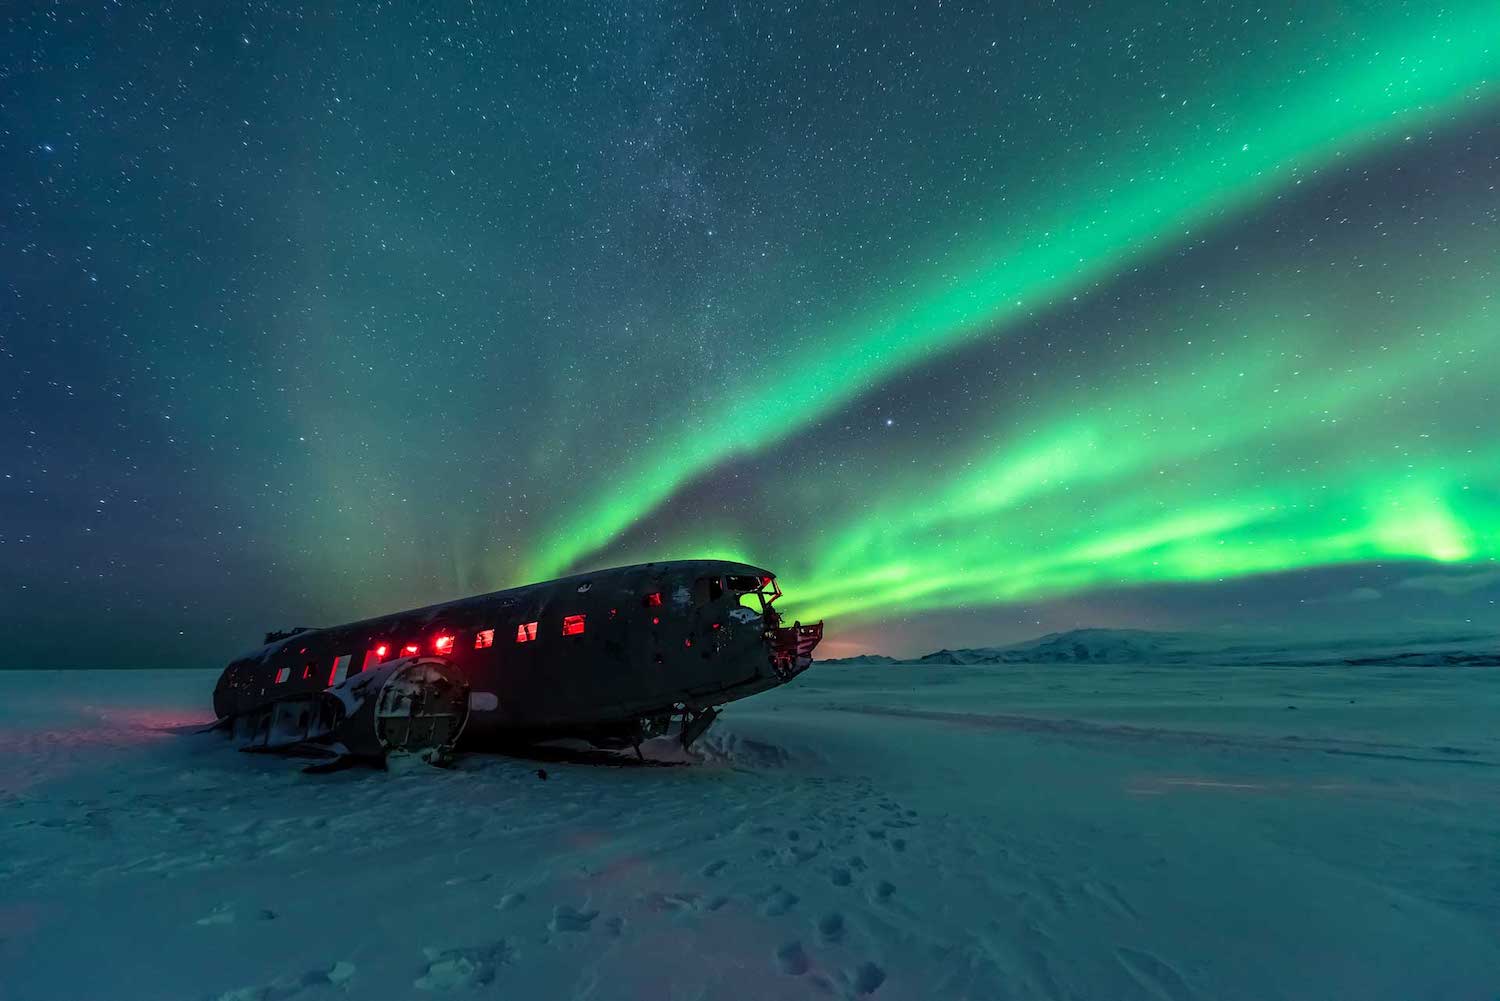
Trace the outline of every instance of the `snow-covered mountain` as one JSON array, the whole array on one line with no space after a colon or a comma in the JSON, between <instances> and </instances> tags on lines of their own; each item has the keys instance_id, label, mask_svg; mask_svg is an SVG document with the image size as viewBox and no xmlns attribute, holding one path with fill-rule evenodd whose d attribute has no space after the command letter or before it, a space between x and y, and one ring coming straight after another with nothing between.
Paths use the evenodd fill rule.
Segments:
<instances>
[{"instance_id":1,"label":"snow-covered mountain","mask_svg":"<svg viewBox=\"0 0 1500 1001\"><path fill-rule=\"evenodd\" d=\"M1185 635L1142 630L1093 628L1048 634L1034 640L1002 647L937 651L922 658L919 662L941 664L1026 663L1112 663L1161 662L1189 656L1193 646Z\"/></svg>"},{"instance_id":2,"label":"snow-covered mountain","mask_svg":"<svg viewBox=\"0 0 1500 1001\"><path fill-rule=\"evenodd\" d=\"M1500 666L1500 635L1484 633L1414 635L1328 640L1216 637L1199 634L1127 629L1088 628L1044 635L1034 640L996 647L944 649L905 661L871 654L823 663L857 665L904 663L965 666L993 664L1127 664L1267 665L1280 664L1430 666Z\"/></svg>"},{"instance_id":3,"label":"snow-covered mountain","mask_svg":"<svg viewBox=\"0 0 1500 1001\"><path fill-rule=\"evenodd\" d=\"M819 664L836 664L844 666L860 666L883 665L902 663L898 658L875 654L862 654L851 657L826 660L818 660Z\"/></svg>"}]
</instances>

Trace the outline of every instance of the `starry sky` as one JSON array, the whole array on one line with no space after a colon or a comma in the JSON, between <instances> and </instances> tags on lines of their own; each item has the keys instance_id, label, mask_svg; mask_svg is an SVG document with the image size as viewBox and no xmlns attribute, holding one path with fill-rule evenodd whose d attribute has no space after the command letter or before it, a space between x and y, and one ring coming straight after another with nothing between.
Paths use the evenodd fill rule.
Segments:
<instances>
[{"instance_id":1,"label":"starry sky","mask_svg":"<svg viewBox=\"0 0 1500 1001\"><path fill-rule=\"evenodd\" d=\"M173 4L121 3L21 3L0 30L0 636L14 666L218 665L277 626L327 624L601 566L665 558L736 557L779 573L789 615L828 620L825 655L998 643L1083 625L1288 633L1500 629L1500 3L933 4Z\"/></svg>"}]
</instances>

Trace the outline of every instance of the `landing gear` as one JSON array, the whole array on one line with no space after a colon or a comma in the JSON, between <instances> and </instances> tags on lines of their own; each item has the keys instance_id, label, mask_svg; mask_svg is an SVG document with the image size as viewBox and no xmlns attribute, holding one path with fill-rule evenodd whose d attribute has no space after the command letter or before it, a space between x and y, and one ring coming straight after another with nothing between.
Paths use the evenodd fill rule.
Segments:
<instances>
[{"instance_id":1,"label":"landing gear","mask_svg":"<svg viewBox=\"0 0 1500 1001\"><path fill-rule=\"evenodd\" d=\"M719 709L712 707L693 709L682 703L677 703L666 714L640 718L635 725L633 731L614 746L626 745L633 748L639 761L646 761L640 745L646 741L673 734L677 737L683 749L687 750L705 733L720 715Z\"/></svg>"},{"instance_id":2,"label":"landing gear","mask_svg":"<svg viewBox=\"0 0 1500 1001\"><path fill-rule=\"evenodd\" d=\"M698 738L702 736L719 716L719 711L710 707L695 711L687 709L683 709L683 719L680 737L683 748L687 750Z\"/></svg>"}]
</instances>

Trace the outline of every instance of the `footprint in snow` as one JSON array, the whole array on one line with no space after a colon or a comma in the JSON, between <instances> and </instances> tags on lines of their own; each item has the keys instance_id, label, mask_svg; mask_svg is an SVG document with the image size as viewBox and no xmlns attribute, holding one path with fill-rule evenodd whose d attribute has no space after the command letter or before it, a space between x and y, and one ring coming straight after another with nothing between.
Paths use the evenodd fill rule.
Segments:
<instances>
[{"instance_id":1,"label":"footprint in snow","mask_svg":"<svg viewBox=\"0 0 1500 1001\"><path fill-rule=\"evenodd\" d=\"M413 982L413 986L424 991L449 991L459 988L470 989L487 986L494 981L497 967L509 959L509 950L503 940L486 946L441 950L431 947L423 949L427 964L422 975Z\"/></svg>"},{"instance_id":2,"label":"footprint in snow","mask_svg":"<svg viewBox=\"0 0 1500 1001\"><path fill-rule=\"evenodd\" d=\"M852 970L844 972L842 976L850 991L856 996L863 996L872 994L885 982L886 975L883 969L873 962L865 962Z\"/></svg>"},{"instance_id":3,"label":"footprint in snow","mask_svg":"<svg viewBox=\"0 0 1500 1001\"><path fill-rule=\"evenodd\" d=\"M495 905L495 909L502 911L508 911L514 909L524 902L526 898L524 893L515 892L503 894Z\"/></svg>"},{"instance_id":4,"label":"footprint in snow","mask_svg":"<svg viewBox=\"0 0 1500 1001\"><path fill-rule=\"evenodd\" d=\"M836 943L842 940L845 934L845 921L841 913L833 912L822 917L818 922L818 931L822 940L827 943Z\"/></svg>"},{"instance_id":5,"label":"footprint in snow","mask_svg":"<svg viewBox=\"0 0 1500 1001\"><path fill-rule=\"evenodd\" d=\"M592 922L598 915L598 910L581 911L570 906L561 905L554 908L553 917L548 926L553 932L583 932L588 931Z\"/></svg>"},{"instance_id":6,"label":"footprint in snow","mask_svg":"<svg viewBox=\"0 0 1500 1001\"><path fill-rule=\"evenodd\" d=\"M869 888L868 895L870 900L875 903L883 903L888 902L895 892L895 885L882 879Z\"/></svg>"},{"instance_id":7,"label":"footprint in snow","mask_svg":"<svg viewBox=\"0 0 1500 1001\"><path fill-rule=\"evenodd\" d=\"M662 912L686 912L695 908L699 895L694 893L680 893L672 894L657 892L651 892L638 898L644 905L655 911Z\"/></svg>"},{"instance_id":8,"label":"footprint in snow","mask_svg":"<svg viewBox=\"0 0 1500 1001\"><path fill-rule=\"evenodd\" d=\"M775 958L777 967L783 973L794 976L800 976L808 971L810 964L805 952L799 941L793 941L783 945L776 951Z\"/></svg>"},{"instance_id":9,"label":"footprint in snow","mask_svg":"<svg viewBox=\"0 0 1500 1001\"><path fill-rule=\"evenodd\" d=\"M721 859L712 862L702 868L701 875L708 877L714 877L728 864L726 860Z\"/></svg>"},{"instance_id":10,"label":"footprint in snow","mask_svg":"<svg viewBox=\"0 0 1500 1001\"><path fill-rule=\"evenodd\" d=\"M787 852L787 858L794 864L802 864L817 856L821 849L819 845L801 845L795 844L788 847Z\"/></svg>"},{"instance_id":11,"label":"footprint in snow","mask_svg":"<svg viewBox=\"0 0 1500 1001\"><path fill-rule=\"evenodd\" d=\"M841 867L836 867L830 873L830 880L834 885L843 887L851 885L852 879L852 875L848 869Z\"/></svg>"},{"instance_id":12,"label":"footprint in snow","mask_svg":"<svg viewBox=\"0 0 1500 1001\"><path fill-rule=\"evenodd\" d=\"M795 895L786 891L777 889L773 891L762 908L762 913L769 917L777 917L785 914L798 903L799 898Z\"/></svg>"}]
</instances>

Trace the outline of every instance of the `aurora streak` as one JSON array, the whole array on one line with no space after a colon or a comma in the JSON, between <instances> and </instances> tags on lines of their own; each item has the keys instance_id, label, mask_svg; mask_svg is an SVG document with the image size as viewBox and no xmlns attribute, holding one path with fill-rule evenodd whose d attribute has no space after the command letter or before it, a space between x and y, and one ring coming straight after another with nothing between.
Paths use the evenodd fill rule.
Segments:
<instances>
[{"instance_id":1,"label":"aurora streak","mask_svg":"<svg viewBox=\"0 0 1500 1001\"><path fill-rule=\"evenodd\" d=\"M831 323L832 333L797 342L798 354L756 372L755 383L777 385L776 405L713 435L695 434L669 442L639 470L626 471L623 485L605 488L609 501L597 509L585 507L558 531L529 576L544 577L568 568L582 555L604 544L690 477L734 455L766 447L912 363L969 338L1002 336L1007 325L1024 321L1029 311L1081 291L1168 243L1191 239L1197 230L1255 206L1301 176L1487 101L1500 110L1500 47L1494 40L1500 9L1486 3L1463 17L1440 19L1415 31L1408 25L1338 54L1312 75L1296 72L1271 96L1253 93L1220 128L1149 134L1139 149L1109 150L1109 171L1084 170L1082 179L1053 178L1055 189L1039 196L1036 226L995 239L970 240L971 249L946 256L940 276L900 282L917 288L917 295L863 308L854 323ZM738 385L723 394L726 401L751 396L754 385Z\"/></svg>"}]
</instances>

